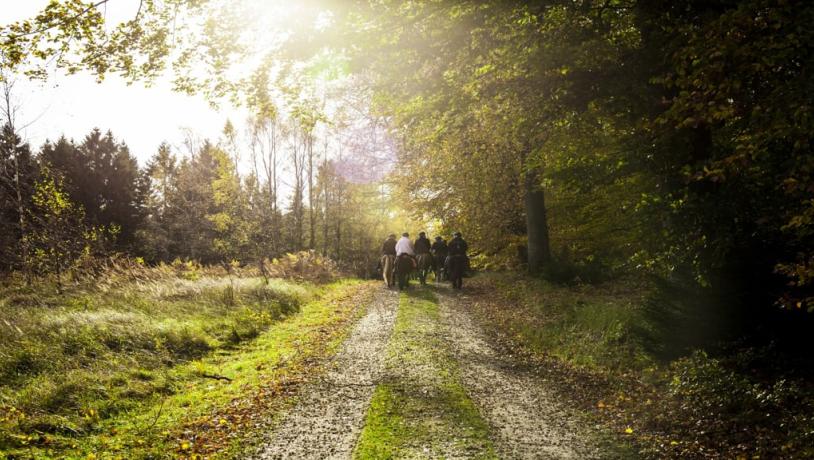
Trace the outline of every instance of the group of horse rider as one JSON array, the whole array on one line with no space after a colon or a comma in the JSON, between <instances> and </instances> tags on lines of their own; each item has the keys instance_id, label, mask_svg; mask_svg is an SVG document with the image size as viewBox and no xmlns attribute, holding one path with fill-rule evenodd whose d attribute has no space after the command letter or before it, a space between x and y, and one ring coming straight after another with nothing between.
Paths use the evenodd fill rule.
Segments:
<instances>
[{"instance_id":1,"label":"group of horse rider","mask_svg":"<svg viewBox=\"0 0 814 460\"><path fill-rule=\"evenodd\" d=\"M411 241L409 233L404 232L400 239L396 240L396 234L390 234L382 246L382 266L385 280L391 285L391 281L388 277L388 265L386 261L390 256L395 258L392 268L394 277L403 274L405 279L407 274L403 272L418 269L419 280L424 284L427 272L431 270L436 273L436 277L439 282L445 277L449 278L455 288L461 288L460 278L468 262L466 255L468 247L460 232L453 233L453 237L448 243L442 236L436 236L435 241L431 243L423 230L415 241ZM407 287L399 276L399 287ZM457 266L462 266L461 270L456 270ZM401 274L398 267L407 267L401 269Z\"/></svg>"}]
</instances>

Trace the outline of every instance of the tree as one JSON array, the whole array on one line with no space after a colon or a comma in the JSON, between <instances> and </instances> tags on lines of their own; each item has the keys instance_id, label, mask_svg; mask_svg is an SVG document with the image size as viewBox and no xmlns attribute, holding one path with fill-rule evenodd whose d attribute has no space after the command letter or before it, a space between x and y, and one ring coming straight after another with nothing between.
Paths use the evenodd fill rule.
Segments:
<instances>
[{"instance_id":1,"label":"tree","mask_svg":"<svg viewBox=\"0 0 814 460\"><path fill-rule=\"evenodd\" d=\"M72 199L82 206L85 211L85 218L88 225L101 227L116 226L122 230L115 243L116 250L129 250L134 242L134 235L142 219L144 195L144 187L136 159L132 156L124 143L117 142L110 131L103 135L99 129L94 129L85 138L82 143L77 145L63 137L54 144L46 143L40 155L42 159L50 164L54 173L61 176Z\"/></svg>"},{"instance_id":2,"label":"tree","mask_svg":"<svg viewBox=\"0 0 814 460\"><path fill-rule=\"evenodd\" d=\"M173 254L209 263L219 262L222 258L214 251L213 242L216 237L215 225L207 216L216 213L215 194L213 190L213 183L218 176L218 162L216 158L215 147L209 142L205 140L199 151L195 152L193 157L182 161L178 168L177 186L169 198L168 213L168 224L174 245Z\"/></svg>"},{"instance_id":3,"label":"tree","mask_svg":"<svg viewBox=\"0 0 814 460\"><path fill-rule=\"evenodd\" d=\"M170 217L171 213L172 198L177 191L178 171L178 165L177 158L172 153L168 144L162 143L156 153L148 163L144 173L148 184L149 193L145 200L145 208L144 217L136 236L141 252L146 259L153 262L172 260L174 243L171 239Z\"/></svg>"},{"instance_id":4,"label":"tree","mask_svg":"<svg viewBox=\"0 0 814 460\"><path fill-rule=\"evenodd\" d=\"M90 244L100 236L98 230L86 226L84 222L84 212L80 205L73 203L61 184L61 180L53 175L48 168L44 167L40 178L36 183L32 200L33 205L29 213L29 217L32 224L32 231L25 238L31 253L29 257L33 267L39 274L53 274L56 278L58 292L62 293L62 277L83 255L90 254Z\"/></svg>"},{"instance_id":5,"label":"tree","mask_svg":"<svg viewBox=\"0 0 814 460\"><path fill-rule=\"evenodd\" d=\"M28 271L28 241L29 225L27 212L31 205L31 198L38 169L32 157L28 144L24 144L11 125L6 122L0 132L0 235L0 246L4 269L19 268Z\"/></svg>"},{"instance_id":6,"label":"tree","mask_svg":"<svg viewBox=\"0 0 814 460\"><path fill-rule=\"evenodd\" d=\"M219 257L220 261L228 263L234 260L239 260L248 255L249 238L250 234L247 219L247 205L239 177L236 171L236 166L229 156L222 150L214 147L211 151L217 166L211 186L213 197L212 201L213 207L205 217L214 225L213 249Z\"/></svg>"},{"instance_id":7,"label":"tree","mask_svg":"<svg viewBox=\"0 0 814 460\"><path fill-rule=\"evenodd\" d=\"M301 250L303 246L304 207L305 177L308 141L307 142L308 134L299 126L294 125L288 132L291 173L294 180L290 208L290 239L291 243L290 248L295 251Z\"/></svg>"}]
</instances>

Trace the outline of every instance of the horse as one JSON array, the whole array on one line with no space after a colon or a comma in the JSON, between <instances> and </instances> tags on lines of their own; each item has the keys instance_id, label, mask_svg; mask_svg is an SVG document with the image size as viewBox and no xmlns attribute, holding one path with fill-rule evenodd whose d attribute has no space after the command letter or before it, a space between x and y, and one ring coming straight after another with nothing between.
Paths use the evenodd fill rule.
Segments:
<instances>
[{"instance_id":1,"label":"horse","mask_svg":"<svg viewBox=\"0 0 814 460\"><path fill-rule=\"evenodd\" d=\"M415 267L415 262L409 255L401 255L395 258L395 271L400 290L403 290L407 288L409 284L409 278L410 274Z\"/></svg>"},{"instance_id":2,"label":"horse","mask_svg":"<svg viewBox=\"0 0 814 460\"><path fill-rule=\"evenodd\" d=\"M446 268L446 261L447 257L445 253L437 253L434 257L434 265L433 270L436 276L436 282L440 283L441 282L447 280L447 276L448 274Z\"/></svg>"},{"instance_id":3,"label":"horse","mask_svg":"<svg viewBox=\"0 0 814 460\"><path fill-rule=\"evenodd\" d=\"M417 255L417 272L419 281L421 285L425 285L427 276L432 269L433 265L433 256L428 253Z\"/></svg>"},{"instance_id":4,"label":"horse","mask_svg":"<svg viewBox=\"0 0 814 460\"><path fill-rule=\"evenodd\" d=\"M396 258L394 255L383 255L381 259L381 263L382 271L383 278L388 288L395 286L395 278L394 273Z\"/></svg>"},{"instance_id":5,"label":"horse","mask_svg":"<svg viewBox=\"0 0 814 460\"><path fill-rule=\"evenodd\" d=\"M461 289L463 276L468 264L467 256L463 255L452 255L447 258L446 265L446 270L449 276L449 280L451 281L453 289Z\"/></svg>"}]
</instances>

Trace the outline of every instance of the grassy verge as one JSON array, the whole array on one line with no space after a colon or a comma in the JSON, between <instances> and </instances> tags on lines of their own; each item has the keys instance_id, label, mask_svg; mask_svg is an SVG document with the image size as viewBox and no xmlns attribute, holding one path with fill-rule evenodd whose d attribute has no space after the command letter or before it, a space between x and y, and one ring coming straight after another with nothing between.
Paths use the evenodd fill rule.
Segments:
<instances>
[{"instance_id":1,"label":"grassy verge","mask_svg":"<svg viewBox=\"0 0 814 460\"><path fill-rule=\"evenodd\" d=\"M438 300L430 289L422 289L401 294L399 310L391 340L388 346L388 373L390 379L376 388L362 433L354 453L355 459L424 458L443 458L451 453L458 457L477 458L496 458L488 434L488 427L461 385L456 363L436 333L439 326Z\"/></svg>"},{"instance_id":2,"label":"grassy verge","mask_svg":"<svg viewBox=\"0 0 814 460\"><path fill-rule=\"evenodd\" d=\"M741 347L716 347L705 352L693 343L692 337L705 333L712 320L702 312L679 316L677 303L699 300L667 297L650 287L628 281L568 287L509 273L492 273L475 277L468 286L472 299L471 306L483 324L514 350L524 352L530 360L546 369L551 381L559 384L561 394L621 435L636 443L644 456L656 458L808 458L814 454L814 401L811 381L793 374L800 370L788 365L785 373L768 375L766 364L779 357L770 350ZM674 319L665 322L665 314Z\"/></svg>"},{"instance_id":3,"label":"grassy verge","mask_svg":"<svg viewBox=\"0 0 814 460\"><path fill-rule=\"evenodd\" d=\"M112 289L84 289L53 297L43 295L44 289L6 288L0 295L0 450L0 458L159 458L234 451L245 434L243 428L258 411L249 409L271 409L267 402L287 393L311 363L334 347L361 303L365 285L346 281L323 286L293 284L282 280L203 278L194 280L173 278L130 284Z\"/></svg>"}]
</instances>

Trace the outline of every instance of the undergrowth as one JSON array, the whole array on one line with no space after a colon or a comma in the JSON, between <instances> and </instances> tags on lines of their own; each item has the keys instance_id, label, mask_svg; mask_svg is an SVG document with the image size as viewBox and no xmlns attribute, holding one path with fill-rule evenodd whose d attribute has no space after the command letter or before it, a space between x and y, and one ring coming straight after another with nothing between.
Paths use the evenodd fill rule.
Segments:
<instances>
[{"instance_id":1,"label":"undergrowth","mask_svg":"<svg viewBox=\"0 0 814 460\"><path fill-rule=\"evenodd\" d=\"M735 340L727 333L719 314L702 298L668 292L655 285L628 279L589 285L577 283L563 285L511 273L489 273L474 278L469 287L474 296L473 306L489 328L507 339L508 346L518 346L556 373L564 396L573 400L624 435L637 441L644 456L659 458L811 458L814 454L814 387L805 368L811 364L790 360L772 344L757 345Z\"/></svg>"}]
</instances>

